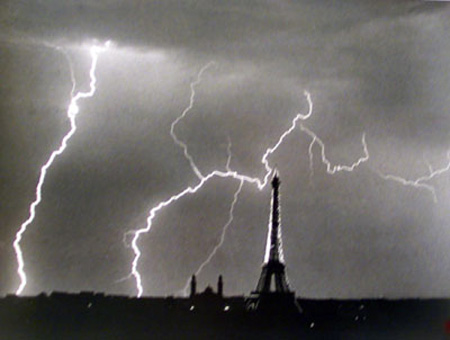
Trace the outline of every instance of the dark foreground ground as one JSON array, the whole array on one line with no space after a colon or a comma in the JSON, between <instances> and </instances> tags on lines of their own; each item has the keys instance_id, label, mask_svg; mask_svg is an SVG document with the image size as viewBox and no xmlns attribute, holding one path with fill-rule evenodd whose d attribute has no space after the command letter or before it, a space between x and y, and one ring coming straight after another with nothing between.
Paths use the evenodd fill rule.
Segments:
<instances>
[{"instance_id":1,"label":"dark foreground ground","mask_svg":"<svg viewBox=\"0 0 450 340\"><path fill-rule=\"evenodd\" d=\"M240 297L220 298L216 297L191 299L185 298L143 298L139 299L88 293L73 294L55 293L49 296L25 297L8 296L0 300L0 339L191 339L384 339L450 339L450 330L446 330L446 324L450 319L450 300L446 299L417 300L413 299L397 300L370 299L356 300L321 300L301 299L297 300L303 311L300 315L286 314L270 309L264 313L246 311L246 298Z\"/></svg>"}]
</instances>

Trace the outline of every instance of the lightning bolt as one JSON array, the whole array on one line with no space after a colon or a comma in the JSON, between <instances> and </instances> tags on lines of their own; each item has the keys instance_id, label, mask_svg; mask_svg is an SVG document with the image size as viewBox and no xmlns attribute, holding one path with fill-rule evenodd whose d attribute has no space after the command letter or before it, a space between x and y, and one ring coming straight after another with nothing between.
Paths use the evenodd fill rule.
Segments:
<instances>
[{"instance_id":1,"label":"lightning bolt","mask_svg":"<svg viewBox=\"0 0 450 340\"><path fill-rule=\"evenodd\" d=\"M202 180L203 176L194 161L192 156L189 154L187 145L179 139L175 133L175 128L178 123L184 118L193 107L195 102L195 93L196 95L195 89L198 84L200 84L203 73L210 67L216 63L211 61L203 67L202 67L197 76L196 80L190 84L190 89L191 91L189 105L185 108L180 116L171 124L170 133L175 143L183 149L184 155L189 162L191 167L198 178Z\"/></svg>"},{"instance_id":2,"label":"lightning bolt","mask_svg":"<svg viewBox=\"0 0 450 340\"><path fill-rule=\"evenodd\" d=\"M104 47L95 46L90 48L91 64L89 73L90 79L89 91L85 92L78 92L74 95L75 84L75 80L72 63L66 52L58 47L57 49L63 52L69 62L70 71L72 83L71 100L67 110L67 116L69 119L71 128L61 141L60 146L52 152L46 163L42 166L35 193L35 199L31 204L29 208L29 217L20 227L16 235L13 245L17 260L18 267L17 272L20 278L20 284L16 291L16 295L20 295L26 286L27 282L27 277L24 268L25 267L22 250L20 244L24 234L27 230L28 226L33 222L36 214L36 209L42 199L42 188L44 184L47 173L57 157L63 153L67 146L67 144L76 131L77 127L76 122L76 117L79 112L78 100L91 97L95 94L97 80L95 75L97 64L99 54L110 44L106 43Z\"/></svg>"},{"instance_id":3,"label":"lightning bolt","mask_svg":"<svg viewBox=\"0 0 450 340\"><path fill-rule=\"evenodd\" d=\"M231 163L232 153L231 149L232 145L230 137L228 136L227 154L228 155L227 159L226 166L227 171L231 171Z\"/></svg>"},{"instance_id":4,"label":"lightning bolt","mask_svg":"<svg viewBox=\"0 0 450 340\"><path fill-rule=\"evenodd\" d=\"M234 219L234 210L243 186L244 182L245 181L241 180L237 189L234 194L232 203L230 207L228 220L222 229L221 235L219 241L205 260L205 261L201 263L197 270L196 269L195 275L198 276L202 271L210 262L217 252L222 246L224 242L227 230L232 223ZM230 164L232 155L231 150L231 142L229 138L227 150L228 158L227 157L226 167L227 171L231 172ZM186 296L189 288L190 280L188 280L185 286L181 292Z\"/></svg>"},{"instance_id":5,"label":"lightning bolt","mask_svg":"<svg viewBox=\"0 0 450 340\"><path fill-rule=\"evenodd\" d=\"M147 219L147 223L145 227L132 231L134 234L131 244L134 254L134 258L132 262L130 277L133 276L136 282L137 296L141 297L143 293L142 279L137 267L142 254L138 246L138 241L141 235L148 233L152 229L153 221L159 211L177 201L187 195L195 193L202 188L205 183L213 178L232 178L237 180L255 185L261 190L265 187L273 170L269 164L268 157L278 149L285 139L297 126L298 120L306 120L312 115L313 109L313 103L309 92L305 91L304 93L309 105L309 111L305 114L297 114L293 120L290 127L282 134L274 145L266 150L262 157L261 162L264 166L266 172L263 178L246 176L235 171L230 171L230 168L225 171L215 170L205 176L198 171L196 173L199 178L198 184L194 186L190 186L166 200L159 203L150 210ZM363 162L367 161L369 157L367 151L363 135L363 141L366 154L356 162L349 166L341 165L332 166L325 156L324 143L315 135L313 141L322 146L322 160L327 166L328 172L332 174L339 171L352 171ZM189 155L186 144L179 141L179 145L185 150L185 156ZM191 84L191 98L190 107L193 105L193 100L195 93L192 95L193 90L195 86ZM196 165L192 157L188 158L192 164ZM303 127L303 131L309 131L312 137L312 131ZM175 122L180 122L181 117Z\"/></svg>"},{"instance_id":6,"label":"lightning bolt","mask_svg":"<svg viewBox=\"0 0 450 340\"><path fill-rule=\"evenodd\" d=\"M436 170L433 170L432 166L427 162L428 167L430 174L422 176L414 180L407 179L403 177L395 175L388 174L384 174L380 171L376 170L375 171L382 179L394 181L401 184L405 186L410 186L415 188L428 190L432 194L434 202L437 204L438 200L436 192L435 187L427 183L434 178L443 174L450 171L450 150L447 153L448 164L444 167Z\"/></svg>"},{"instance_id":7,"label":"lightning bolt","mask_svg":"<svg viewBox=\"0 0 450 340\"><path fill-rule=\"evenodd\" d=\"M432 174L434 172L433 168L431 164L428 160L424 154L423 153L422 157L427 166L428 169L430 174Z\"/></svg>"},{"instance_id":8,"label":"lightning bolt","mask_svg":"<svg viewBox=\"0 0 450 340\"><path fill-rule=\"evenodd\" d=\"M243 186L244 182L245 181L241 180L237 189L234 194L233 200L230 208L228 221L226 223L223 227L219 242L215 246L211 252L205 260L200 265L196 271L195 274L197 277L210 262L217 252L222 246L225 240L226 233L229 227L232 223L234 218L234 210ZM190 280L188 280L185 286L182 291L186 295L189 288Z\"/></svg>"},{"instance_id":9,"label":"lightning bolt","mask_svg":"<svg viewBox=\"0 0 450 340\"><path fill-rule=\"evenodd\" d=\"M71 98L73 98L76 86L76 82L73 64L72 60L70 56L66 50L60 46L52 44L46 41L43 41L42 44L49 48L55 49L57 51L62 53L65 57L69 66L69 69L72 87L71 92Z\"/></svg>"},{"instance_id":10,"label":"lightning bolt","mask_svg":"<svg viewBox=\"0 0 450 340\"><path fill-rule=\"evenodd\" d=\"M346 171L347 172L352 172L357 167L361 164L369 160L370 155L369 154L367 145L365 137L365 133L363 133L361 142L363 147L364 155L355 162L349 166L347 165L332 165L330 161L327 159L325 151L325 145L323 141L312 131L306 127L302 124L300 124L300 129L309 135L312 139L308 149L310 164L310 168L311 174L314 174L313 159L313 147L316 143L320 146L321 150L321 159L322 163L326 165L326 170L328 174L333 175L338 172Z\"/></svg>"}]
</instances>

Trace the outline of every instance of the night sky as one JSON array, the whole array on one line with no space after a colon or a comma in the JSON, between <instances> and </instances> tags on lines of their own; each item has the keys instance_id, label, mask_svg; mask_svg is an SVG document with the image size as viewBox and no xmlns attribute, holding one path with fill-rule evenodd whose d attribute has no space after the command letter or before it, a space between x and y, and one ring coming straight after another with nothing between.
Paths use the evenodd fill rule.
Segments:
<instances>
[{"instance_id":1,"label":"night sky","mask_svg":"<svg viewBox=\"0 0 450 340\"><path fill-rule=\"evenodd\" d=\"M197 87L195 106L176 128L177 136L186 143L202 174L226 167L228 140L232 151L231 168L249 176L261 177L266 173L260 159L267 148L275 144L297 113L306 113L309 106L302 91L308 90L315 105L312 117L303 123L323 140L331 164L351 164L364 154L360 140L365 131L370 159L351 172L327 174L317 143L314 147L314 176L310 174L308 150L312 138L297 128L268 160L280 170L284 253L291 287L303 297L448 297L450 293L450 172L444 172L426 183L436 188L437 203L430 191L383 179L378 173L400 176L413 180L447 166L450 141L450 4L406 0L196 1L79 0L5 1L0 6L0 203L0 295L16 292L19 280L12 242L18 229L27 218L29 205L34 199L40 168L70 128L66 114L72 86L68 61L62 51L50 46L61 46L72 59L78 91L89 89L90 46L111 40L114 44L98 58L96 96L79 102L78 128L64 154L50 168L43 190L43 200L21 243L28 277L25 296L54 291L100 291L112 294L137 295L134 279L121 280L130 273L133 256L125 231L145 227L148 212L153 206L199 181L170 134L170 125L189 104L190 86L203 66L214 60ZM145 295L167 295L179 292L218 242L239 182L234 179L212 179L195 195L185 197L156 215L152 230L138 241L142 254L139 264ZM260 191L253 185L245 183L234 210L235 215L222 247L197 278L200 290L223 274L226 294L245 294L255 288L263 259L269 214L270 187Z\"/></svg>"}]
</instances>

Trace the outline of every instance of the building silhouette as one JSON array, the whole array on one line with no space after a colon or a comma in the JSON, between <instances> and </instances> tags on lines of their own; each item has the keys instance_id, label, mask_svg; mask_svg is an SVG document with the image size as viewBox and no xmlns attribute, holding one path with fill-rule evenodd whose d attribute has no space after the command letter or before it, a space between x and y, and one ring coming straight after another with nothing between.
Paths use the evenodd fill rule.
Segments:
<instances>
[{"instance_id":1,"label":"building silhouette","mask_svg":"<svg viewBox=\"0 0 450 340\"><path fill-rule=\"evenodd\" d=\"M214 295L218 297L223 298L223 288L224 286L223 279L222 275L219 275L217 283L217 292L214 292L213 288L212 287L208 285L202 293L197 293L197 283L196 276L195 274L191 276L190 287L190 298L193 298L204 295Z\"/></svg>"},{"instance_id":2,"label":"building silhouette","mask_svg":"<svg viewBox=\"0 0 450 340\"><path fill-rule=\"evenodd\" d=\"M192 274L190 285L190 296L191 298L195 296L196 294L196 288L197 286L195 273L193 276Z\"/></svg>"}]
</instances>

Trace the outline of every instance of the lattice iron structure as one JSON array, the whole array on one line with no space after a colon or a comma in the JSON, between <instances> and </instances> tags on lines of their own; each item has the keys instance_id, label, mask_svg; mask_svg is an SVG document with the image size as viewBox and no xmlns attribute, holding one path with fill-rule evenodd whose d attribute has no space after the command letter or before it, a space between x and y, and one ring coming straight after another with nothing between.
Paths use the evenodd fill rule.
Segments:
<instances>
[{"instance_id":1,"label":"lattice iron structure","mask_svg":"<svg viewBox=\"0 0 450 340\"><path fill-rule=\"evenodd\" d=\"M278 174L276 172L271 182L272 186L272 193L271 210L265 256L261 274L255 291L254 293L268 293L273 291L277 293L290 293L290 290L285 270L284 258L283 254L280 217L279 193L280 181Z\"/></svg>"}]
</instances>

